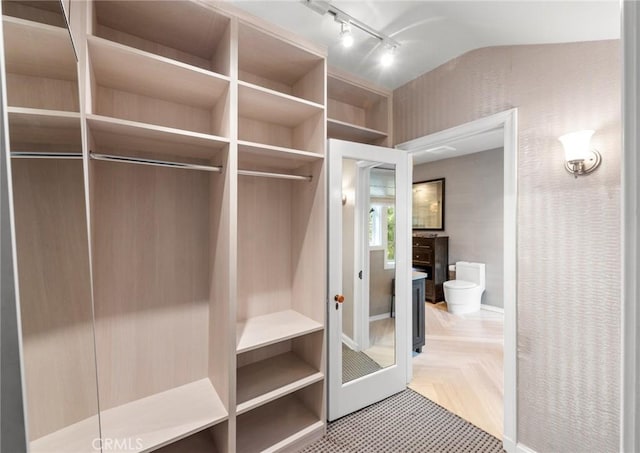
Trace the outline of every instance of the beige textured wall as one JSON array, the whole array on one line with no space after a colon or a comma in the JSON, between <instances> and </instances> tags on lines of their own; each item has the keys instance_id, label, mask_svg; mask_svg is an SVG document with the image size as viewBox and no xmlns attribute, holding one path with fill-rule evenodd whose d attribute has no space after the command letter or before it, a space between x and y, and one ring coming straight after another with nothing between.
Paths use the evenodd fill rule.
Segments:
<instances>
[{"instance_id":1,"label":"beige textured wall","mask_svg":"<svg viewBox=\"0 0 640 453\"><path fill-rule=\"evenodd\" d=\"M486 266L486 289L482 296L482 304L490 305L502 308L504 291L503 276L503 148L461 156L413 166L413 181L417 182L445 177L445 230L437 234L448 237L449 264L461 261L483 262Z\"/></svg>"},{"instance_id":2,"label":"beige textured wall","mask_svg":"<svg viewBox=\"0 0 640 453\"><path fill-rule=\"evenodd\" d=\"M518 192L518 441L539 452L615 452L619 446L620 334L620 158L621 152L620 41L602 41L585 43L499 47L480 49L461 56L394 91L394 119L396 144L514 107L519 109ZM592 142L603 154L603 165L591 176L575 179L564 171L562 147L556 138L566 132L587 128L597 130Z\"/></svg>"},{"instance_id":3,"label":"beige textured wall","mask_svg":"<svg viewBox=\"0 0 640 453\"><path fill-rule=\"evenodd\" d=\"M370 250L370 272L369 295L370 299L369 316L373 316L385 314L389 314L391 309L392 280L395 276L395 268L391 269L385 269L384 264L385 250Z\"/></svg>"}]
</instances>

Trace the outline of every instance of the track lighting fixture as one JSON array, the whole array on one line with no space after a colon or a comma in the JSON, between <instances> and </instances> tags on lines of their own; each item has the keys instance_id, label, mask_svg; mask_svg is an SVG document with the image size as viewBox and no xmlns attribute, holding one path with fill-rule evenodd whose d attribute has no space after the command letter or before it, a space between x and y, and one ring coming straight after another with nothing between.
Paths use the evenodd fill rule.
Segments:
<instances>
[{"instance_id":1,"label":"track lighting fixture","mask_svg":"<svg viewBox=\"0 0 640 453\"><path fill-rule=\"evenodd\" d=\"M387 46L383 53L381 57L380 62L383 67L388 67L392 65L394 61L395 57L395 51L396 47L394 46Z\"/></svg>"},{"instance_id":2,"label":"track lighting fixture","mask_svg":"<svg viewBox=\"0 0 640 453\"><path fill-rule=\"evenodd\" d=\"M341 26L340 39L343 47L348 48L352 46L354 42L354 38L352 33L350 24L347 22L342 22Z\"/></svg>"},{"instance_id":3,"label":"track lighting fixture","mask_svg":"<svg viewBox=\"0 0 640 453\"><path fill-rule=\"evenodd\" d=\"M380 41L385 49L381 59L382 66L389 66L393 63L396 49L400 46L399 42L353 17L336 7L331 2L320 0L300 0L309 8L321 15L331 14L337 22L341 23L340 41L345 48L351 47L354 42L354 38L351 32L352 27L355 27Z\"/></svg>"}]
</instances>

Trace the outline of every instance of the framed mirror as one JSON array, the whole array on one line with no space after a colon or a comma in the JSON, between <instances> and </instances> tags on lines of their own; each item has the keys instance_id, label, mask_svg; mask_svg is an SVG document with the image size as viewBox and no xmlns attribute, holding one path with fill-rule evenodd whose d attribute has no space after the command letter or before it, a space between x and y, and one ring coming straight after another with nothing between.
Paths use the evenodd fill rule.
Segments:
<instances>
[{"instance_id":1,"label":"framed mirror","mask_svg":"<svg viewBox=\"0 0 640 453\"><path fill-rule=\"evenodd\" d=\"M445 229L444 220L445 198L445 178L441 178L431 180L413 183L412 196L412 225L413 229L426 230L436 230L441 231Z\"/></svg>"}]
</instances>

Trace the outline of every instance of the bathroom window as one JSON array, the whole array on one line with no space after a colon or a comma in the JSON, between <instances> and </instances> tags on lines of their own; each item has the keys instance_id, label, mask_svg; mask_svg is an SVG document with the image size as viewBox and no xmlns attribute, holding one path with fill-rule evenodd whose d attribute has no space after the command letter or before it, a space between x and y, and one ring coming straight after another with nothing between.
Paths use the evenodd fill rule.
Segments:
<instances>
[{"instance_id":1,"label":"bathroom window","mask_svg":"<svg viewBox=\"0 0 640 453\"><path fill-rule=\"evenodd\" d=\"M369 245L371 250L385 250L385 256L384 265L385 269L391 269L395 268L395 206L392 204L376 204L371 205L369 213Z\"/></svg>"}]
</instances>

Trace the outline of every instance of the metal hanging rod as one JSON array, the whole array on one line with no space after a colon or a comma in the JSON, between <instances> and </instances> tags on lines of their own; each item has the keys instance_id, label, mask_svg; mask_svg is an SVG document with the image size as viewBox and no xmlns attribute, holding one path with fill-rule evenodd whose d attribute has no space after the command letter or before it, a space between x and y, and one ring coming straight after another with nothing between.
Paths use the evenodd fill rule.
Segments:
<instances>
[{"instance_id":1,"label":"metal hanging rod","mask_svg":"<svg viewBox=\"0 0 640 453\"><path fill-rule=\"evenodd\" d=\"M258 171L242 170L238 170L238 175L251 176L282 179L310 181L312 180L312 176L297 175L276 173Z\"/></svg>"},{"instance_id":2,"label":"metal hanging rod","mask_svg":"<svg viewBox=\"0 0 640 453\"><path fill-rule=\"evenodd\" d=\"M142 158L103 154L90 152L90 158L96 160L118 162L165 167L218 172L222 170L222 166L208 166L195 164L166 161ZM247 170L238 170L239 175L295 180L312 181L312 176L286 174Z\"/></svg>"},{"instance_id":3,"label":"metal hanging rod","mask_svg":"<svg viewBox=\"0 0 640 453\"><path fill-rule=\"evenodd\" d=\"M15 151L11 152L11 158L26 158L49 159L82 159L83 156L82 153L70 153L48 152L34 152Z\"/></svg>"},{"instance_id":4,"label":"metal hanging rod","mask_svg":"<svg viewBox=\"0 0 640 453\"><path fill-rule=\"evenodd\" d=\"M222 168L221 166L211 166L187 163L175 162L133 157L112 155L95 153L91 152L90 157L95 160L128 163L154 166L175 168L216 172L221 172Z\"/></svg>"}]
</instances>

